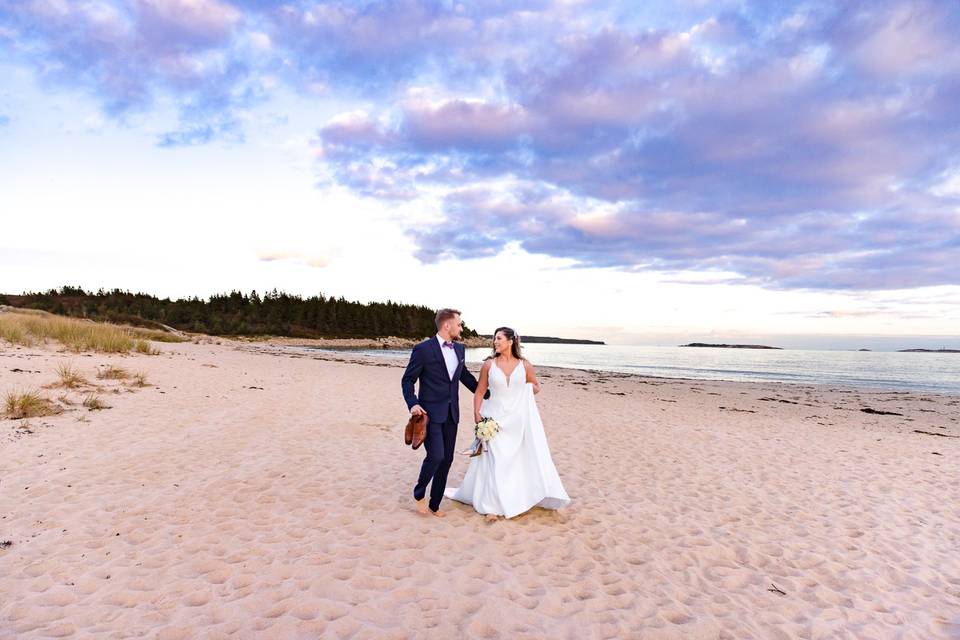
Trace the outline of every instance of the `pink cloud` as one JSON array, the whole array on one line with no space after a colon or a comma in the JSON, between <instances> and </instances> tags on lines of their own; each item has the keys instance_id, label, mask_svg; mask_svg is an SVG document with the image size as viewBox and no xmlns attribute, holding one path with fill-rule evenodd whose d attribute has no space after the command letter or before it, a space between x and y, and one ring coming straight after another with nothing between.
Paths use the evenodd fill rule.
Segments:
<instances>
[{"instance_id":1,"label":"pink cloud","mask_svg":"<svg viewBox=\"0 0 960 640\"><path fill-rule=\"evenodd\" d=\"M153 49L165 51L175 51L182 46L199 47L214 45L229 38L233 29L241 20L242 13L229 4L215 0L137 0L136 7L139 35L151 43Z\"/></svg>"},{"instance_id":2,"label":"pink cloud","mask_svg":"<svg viewBox=\"0 0 960 640\"><path fill-rule=\"evenodd\" d=\"M449 100L436 105L414 103L405 105L403 127L407 135L413 144L431 147L458 146L502 146L514 143L517 137L529 131L531 124L530 116L521 106L512 104L502 104L465 100Z\"/></svg>"}]
</instances>

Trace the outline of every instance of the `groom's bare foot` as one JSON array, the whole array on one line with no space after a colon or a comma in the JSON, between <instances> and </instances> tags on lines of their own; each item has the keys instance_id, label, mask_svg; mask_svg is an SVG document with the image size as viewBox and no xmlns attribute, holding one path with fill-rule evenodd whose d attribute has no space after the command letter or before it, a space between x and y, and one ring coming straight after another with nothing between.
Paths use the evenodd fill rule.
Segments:
<instances>
[{"instance_id":1,"label":"groom's bare foot","mask_svg":"<svg viewBox=\"0 0 960 640\"><path fill-rule=\"evenodd\" d=\"M432 513L435 517L442 518L446 517L446 513L438 509L437 511L432 512Z\"/></svg>"},{"instance_id":2,"label":"groom's bare foot","mask_svg":"<svg viewBox=\"0 0 960 640\"><path fill-rule=\"evenodd\" d=\"M430 512L428 507L427 498L425 497L422 499L415 501L415 509L419 515L428 515Z\"/></svg>"}]
</instances>

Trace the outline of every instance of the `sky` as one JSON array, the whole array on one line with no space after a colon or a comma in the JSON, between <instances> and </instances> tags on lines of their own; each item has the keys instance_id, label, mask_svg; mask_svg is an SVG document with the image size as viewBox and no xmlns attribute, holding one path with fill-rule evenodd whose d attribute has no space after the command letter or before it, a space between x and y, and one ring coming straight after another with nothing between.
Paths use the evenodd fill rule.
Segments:
<instances>
[{"instance_id":1,"label":"sky","mask_svg":"<svg viewBox=\"0 0 960 640\"><path fill-rule=\"evenodd\" d=\"M339 2L234 0L0 0L0 292L18 293L68 285L126 289L173 297L269 289L460 308L468 325L483 332L508 324L523 334L591 338L626 344L671 344L688 341L759 341L806 348L960 347L960 5L939 1L760 2L680 0L638 3L532 0Z\"/></svg>"}]
</instances>

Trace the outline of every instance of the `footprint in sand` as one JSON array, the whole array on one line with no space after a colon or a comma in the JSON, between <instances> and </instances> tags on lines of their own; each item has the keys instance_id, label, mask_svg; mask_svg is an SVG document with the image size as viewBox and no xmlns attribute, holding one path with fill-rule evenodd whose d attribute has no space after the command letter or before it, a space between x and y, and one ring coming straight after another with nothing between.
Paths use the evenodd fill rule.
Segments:
<instances>
[{"instance_id":1,"label":"footprint in sand","mask_svg":"<svg viewBox=\"0 0 960 640\"><path fill-rule=\"evenodd\" d=\"M672 624L681 625L687 624L693 621L695 619L683 611L670 611L662 614L663 618Z\"/></svg>"},{"instance_id":2,"label":"footprint in sand","mask_svg":"<svg viewBox=\"0 0 960 640\"><path fill-rule=\"evenodd\" d=\"M210 600L210 595L209 591L199 590L185 596L182 601L184 605L193 607L206 605Z\"/></svg>"},{"instance_id":3,"label":"footprint in sand","mask_svg":"<svg viewBox=\"0 0 960 640\"><path fill-rule=\"evenodd\" d=\"M289 614L303 621L316 619L319 615L319 606L314 603L308 603L306 604L302 604L290 610Z\"/></svg>"}]
</instances>

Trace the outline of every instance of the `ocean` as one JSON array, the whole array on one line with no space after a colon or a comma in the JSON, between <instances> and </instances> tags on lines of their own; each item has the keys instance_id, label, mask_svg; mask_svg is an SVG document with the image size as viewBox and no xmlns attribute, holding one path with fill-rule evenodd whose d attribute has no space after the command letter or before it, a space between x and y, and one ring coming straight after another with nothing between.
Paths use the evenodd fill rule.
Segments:
<instances>
[{"instance_id":1,"label":"ocean","mask_svg":"<svg viewBox=\"0 0 960 640\"><path fill-rule=\"evenodd\" d=\"M534 365L629 373L653 377L827 385L857 388L960 394L960 353L920 353L800 350L772 350L603 345L525 344L523 353ZM407 359L408 351L362 350L363 355ZM489 349L466 349L467 362L479 362L491 353Z\"/></svg>"}]
</instances>

